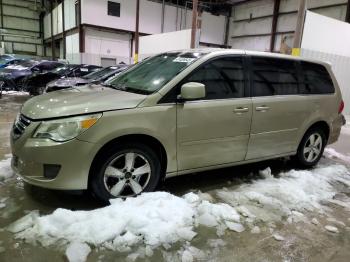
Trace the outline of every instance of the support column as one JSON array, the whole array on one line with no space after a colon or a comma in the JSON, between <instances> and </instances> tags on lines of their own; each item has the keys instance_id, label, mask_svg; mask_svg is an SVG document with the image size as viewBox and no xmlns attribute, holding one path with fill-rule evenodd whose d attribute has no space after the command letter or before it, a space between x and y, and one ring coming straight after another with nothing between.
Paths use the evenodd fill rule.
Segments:
<instances>
[{"instance_id":1,"label":"support column","mask_svg":"<svg viewBox=\"0 0 350 262\"><path fill-rule=\"evenodd\" d=\"M192 22L191 39L191 48L195 48L196 38L197 28L197 24L198 6L198 0L193 0L192 13Z\"/></svg>"},{"instance_id":2,"label":"support column","mask_svg":"<svg viewBox=\"0 0 350 262\"><path fill-rule=\"evenodd\" d=\"M66 40L65 23L65 0L63 0L62 3L62 35L63 51L63 59L66 59Z\"/></svg>"},{"instance_id":3,"label":"support column","mask_svg":"<svg viewBox=\"0 0 350 262\"><path fill-rule=\"evenodd\" d=\"M230 7L228 14L229 15L225 18L227 19L226 21L225 28L225 32L224 45L227 46L228 46L229 33L230 29L230 21L231 21L230 19L232 15L232 8L234 7Z\"/></svg>"},{"instance_id":4,"label":"support column","mask_svg":"<svg viewBox=\"0 0 350 262\"><path fill-rule=\"evenodd\" d=\"M294 36L294 40L292 54L294 56L300 56L300 51L302 39L302 35L304 24L306 9L306 0L299 0L299 6L298 13L297 24Z\"/></svg>"},{"instance_id":5,"label":"support column","mask_svg":"<svg viewBox=\"0 0 350 262\"><path fill-rule=\"evenodd\" d=\"M51 44L51 57L53 61L55 58L55 46L53 32L53 1L50 1L51 17Z\"/></svg>"},{"instance_id":6,"label":"support column","mask_svg":"<svg viewBox=\"0 0 350 262\"><path fill-rule=\"evenodd\" d=\"M347 8L345 22L350 23L350 0L348 0L347 4Z\"/></svg>"},{"instance_id":7,"label":"support column","mask_svg":"<svg viewBox=\"0 0 350 262\"><path fill-rule=\"evenodd\" d=\"M135 48L134 63L138 63L139 44L139 14L140 4L140 0L137 0L136 5L136 17L135 40Z\"/></svg>"},{"instance_id":8,"label":"support column","mask_svg":"<svg viewBox=\"0 0 350 262\"><path fill-rule=\"evenodd\" d=\"M270 45L270 52L273 52L274 50L275 43L276 39L276 33L278 20L279 14L280 4L280 0L275 0L274 3L273 17L272 24L271 34Z\"/></svg>"}]
</instances>

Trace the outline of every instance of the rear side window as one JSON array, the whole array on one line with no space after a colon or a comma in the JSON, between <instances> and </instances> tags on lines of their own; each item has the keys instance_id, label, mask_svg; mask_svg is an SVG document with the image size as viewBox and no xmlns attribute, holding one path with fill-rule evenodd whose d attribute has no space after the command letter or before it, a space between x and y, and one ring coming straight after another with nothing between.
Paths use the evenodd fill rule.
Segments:
<instances>
[{"instance_id":1,"label":"rear side window","mask_svg":"<svg viewBox=\"0 0 350 262\"><path fill-rule=\"evenodd\" d=\"M326 68L322 65L309 62L301 61L302 76L301 89L301 93L306 94L325 94L334 93L335 91L334 87L333 82Z\"/></svg>"},{"instance_id":2,"label":"rear side window","mask_svg":"<svg viewBox=\"0 0 350 262\"><path fill-rule=\"evenodd\" d=\"M252 65L253 96L262 96L283 95L287 95L298 94L298 81L296 65L295 61L286 59L278 59L262 57L251 57Z\"/></svg>"},{"instance_id":3,"label":"rear side window","mask_svg":"<svg viewBox=\"0 0 350 262\"><path fill-rule=\"evenodd\" d=\"M243 66L243 57L226 57L224 58L219 58L215 60L209 62L202 66L198 69L186 79L186 82L198 82L204 84L206 87L206 95L205 99L214 99L237 98L244 97L245 81Z\"/></svg>"}]
</instances>

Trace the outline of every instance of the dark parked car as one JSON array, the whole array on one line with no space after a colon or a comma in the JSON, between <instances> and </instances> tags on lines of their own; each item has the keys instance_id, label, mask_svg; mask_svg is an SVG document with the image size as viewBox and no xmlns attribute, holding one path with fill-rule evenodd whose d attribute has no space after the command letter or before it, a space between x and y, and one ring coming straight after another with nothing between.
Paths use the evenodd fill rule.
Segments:
<instances>
[{"instance_id":1,"label":"dark parked car","mask_svg":"<svg viewBox=\"0 0 350 262\"><path fill-rule=\"evenodd\" d=\"M90 83L100 83L105 81L110 78L111 78L116 75L128 68L128 66L124 64L123 65L119 65L106 67L101 69L100 70L81 77L72 77L64 78L53 81L49 83L48 84L46 88L46 92L49 92L68 88L70 87L84 85Z\"/></svg>"},{"instance_id":2,"label":"dark parked car","mask_svg":"<svg viewBox=\"0 0 350 262\"><path fill-rule=\"evenodd\" d=\"M14 90L18 91L23 90L24 79L32 74L36 74L52 70L65 64L59 62L53 61L41 61L27 60L14 65L10 65L5 68L0 69L0 81L4 83L2 88L9 90Z\"/></svg>"},{"instance_id":3,"label":"dark parked car","mask_svg":"<svg viewBox=\"0 0 350 262\"><path fill-rule=\"evenodd\" d=\"M80 77L96 71L100 69L101 67L93 65L77 64L67 64L56 68L50 71L39 73L35 73L27 77L24 84L27 91L32 95L37 95L42 94L45 89L46 85L51 81L67 77Z\"/></svg>"}]
</instances>

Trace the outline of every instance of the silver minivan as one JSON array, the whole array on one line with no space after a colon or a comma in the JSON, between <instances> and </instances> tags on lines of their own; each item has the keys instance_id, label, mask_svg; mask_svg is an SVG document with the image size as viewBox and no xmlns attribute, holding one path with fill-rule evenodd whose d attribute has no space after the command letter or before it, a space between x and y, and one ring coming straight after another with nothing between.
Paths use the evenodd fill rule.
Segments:
<instances>
[{"instance_id":1,"label":"silver minivan","mask_svg":"<svg viewBox=\"0 0 350 262\"><path fill-rule=\"evenodd\" d=\"M163 53L149 58L119 75L104 85L80 86L35 97L25 103L13 126L11 141L13 155L12 168L28 183L46 188L70 190L89 189L100 199L106 201L111 198L134 196L142 192L155 190L160 181L171 176L290 156L297 160L304 167L311 167L319 161L327 144L333 143L338 139L344 119L341 113L344 106L339 87L329 64L281 55L237 50L209 49L196 49Z\"/></svg>"}]
</instances>

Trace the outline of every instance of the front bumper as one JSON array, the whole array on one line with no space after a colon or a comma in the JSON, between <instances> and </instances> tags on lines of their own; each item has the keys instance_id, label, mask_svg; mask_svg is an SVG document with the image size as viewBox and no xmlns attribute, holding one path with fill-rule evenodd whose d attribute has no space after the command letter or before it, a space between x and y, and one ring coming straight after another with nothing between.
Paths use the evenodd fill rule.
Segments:
<instances>
[{"instance_id":1,"label":"front bumper","mask_svg":"<svg viewBox=\"0 0 350 262\"><path fill-rule=\"evenodd\" d=\"M29 126L22 136L15 140L11 133L11 145L13 157L12 165L12 169L27 183L41 187L52 189L69 190L80 190L87 189L89 171L94 157L97 152L96 144L82 141L75 139L62 143L58 143L50 140L36 139L30 137L35 128L34 122L33 125ZM44 166L60 166L57 176L51 179L44 176Z\"/></svg>"}]
</instances>

